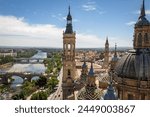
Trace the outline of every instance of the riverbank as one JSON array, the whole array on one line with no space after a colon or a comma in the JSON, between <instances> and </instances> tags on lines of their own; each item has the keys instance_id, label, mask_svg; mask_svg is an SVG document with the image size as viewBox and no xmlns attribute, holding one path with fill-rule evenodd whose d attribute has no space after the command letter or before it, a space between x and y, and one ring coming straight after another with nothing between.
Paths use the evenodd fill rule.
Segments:
<instances>
[{"instance_id":1,"label":"riverbank","mask_svg":"<svg viewBox=\"0 0 150 117\"><path fill-rule=\"evenodd\" d=\"M0 65L0 69L5 70L13 66L13 62L11 62L4 64Z\"/></svg>"}]
</instances>

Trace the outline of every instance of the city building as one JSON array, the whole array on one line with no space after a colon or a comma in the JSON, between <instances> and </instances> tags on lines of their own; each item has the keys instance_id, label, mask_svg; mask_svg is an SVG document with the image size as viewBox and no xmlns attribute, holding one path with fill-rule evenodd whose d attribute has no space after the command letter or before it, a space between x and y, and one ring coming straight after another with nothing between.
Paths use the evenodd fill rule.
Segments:
<instances>
[{"instance_id":1,"label":"city building","mask_svg":"<svg viewBox=\"0 0 150 117\"><path fill-rule=\"evenodd\" d=\"M2 52L0 52L0 56L5 57L5 56L9 56L16 57L17 55L17 53L13 51L13 49L10 50Z\"/></svg>"},{"instance_id":2,"label":"city building","mask_svg":"<svg viewBox=\"0 0 150 117\"><path fill-rule=\"evenodd\" d=\"M84 87L80 90L79 91L77 95L77 99L80 100L99 100L102 95L102 93L103 93L101 89L98 88L95 82L96 82L96 78L93 67L93 63L91 61L91 67L86 78L86 82Z\"/></svg>"}]
</instances>

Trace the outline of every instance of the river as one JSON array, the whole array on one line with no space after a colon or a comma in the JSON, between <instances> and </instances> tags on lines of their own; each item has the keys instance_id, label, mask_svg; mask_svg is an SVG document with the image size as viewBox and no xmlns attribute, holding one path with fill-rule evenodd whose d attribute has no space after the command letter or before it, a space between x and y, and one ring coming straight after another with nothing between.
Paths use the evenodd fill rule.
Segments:
<instances>
[{"instance_id":1,"label":"river","mask_svg":"<svg viewBox=\"0 0 150 117\"><path fill-rule=\"evenodd\" d=\"M10 73L10 72L14 72L21 73L19 72L23 73L21 72L26 73L36 73L40 74L45 72L46 68L44 65L45 64L40 63L36 64L15 64L9 69L6 71ZM12 77L14 80L11 85L12 88L16 88L17 86L21 86L21 85L23 82L23 78L22 78L18 76L14 76ZM30 58L40 58L44 59L42 58L47 58L47 53L45 52L43 52L39 50L37 54L36 54L32 57ZM36 76L31 79L31 80L35 80L39 79L39 76Z\"/></svg>"}]
</instances>

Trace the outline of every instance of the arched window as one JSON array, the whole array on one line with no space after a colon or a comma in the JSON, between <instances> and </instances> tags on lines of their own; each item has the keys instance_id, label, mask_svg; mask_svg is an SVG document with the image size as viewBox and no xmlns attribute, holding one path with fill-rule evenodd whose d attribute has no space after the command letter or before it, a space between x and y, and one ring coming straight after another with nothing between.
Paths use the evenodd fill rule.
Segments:
<instances>
[{"instance_id":1,"label":"arched window","mask_svg":"<svg viewBox=\"0 0 150 117\"><path fill-rule=\"evenodd\" d=\"M148 41L148 35L149 34L145 33L144 38L144 42L147 43L148 43L149 39Z\"/></svg>"},{"instance_id":2,"label":"arched window","mask_svg":"<svg viewBox=\"0 0 150 117\"><path fill-rule=\"evenodd\" d=\"M68 50L72 49L71 48L71 45L69 43L68 45Z\"/></svg>"},{"instance_id":3,"label":"arched window","mask_svg":"<svg viewBox=\"0 0 150 117\"><path fill-rule=\"evenodd\" d=\"M72 75L71 74L70 69L68 69L68 76Z\"/></svg>"},{"instance_id":4,"label":"arched window","mask_svg":"<svg viewBox=\"0 0 150 117\"><path fill-rule=\"evenodd\" d=\"M137 43L138 47L140 47L142 46L142 35L143 34L139 33L138 38L138 43L137 41L138 45Z\"/></svg>"}]
</instances>

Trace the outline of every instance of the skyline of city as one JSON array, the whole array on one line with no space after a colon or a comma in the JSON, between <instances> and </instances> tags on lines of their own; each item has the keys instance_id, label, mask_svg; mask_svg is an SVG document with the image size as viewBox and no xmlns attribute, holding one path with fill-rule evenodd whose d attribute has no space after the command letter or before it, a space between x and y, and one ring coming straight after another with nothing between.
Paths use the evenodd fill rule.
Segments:
<instances>
[{"instance_id":1,"label":"skyline of city","mask_svg":"<svg viewBox=\"0 0 150 117\"><path fill-rule=\"evenodd\" d=\"M110 42L110 46L114 47L115 43L117 43L118 47L132 47L133 43L133 28L139 14L138 12L141 7L142 0L131 0L133 1L128 0L124 1L122 0L116 0L115 2L111 2L111 6L109 0L85 0L81 1L77 0L78 1L71 0L70 2L66 0L60 1L56 0L51 1L45 0L43 3L39 0L24 1L14 0L13 1L9 0L1 0L0 3L1 4L0 9L0 38L1 42L0 46L20 46L43 47L57 47L62 48L62 34L65 29L66 23L66 16L68 9L69 3L71 6L71 12L73 19L73 28L77 34L76 38L77 42L77 48L99 48L103 47L107 36ZM150 17L150 1L145 0L146 14L148 20Z\"/></svg>"}]
</instances>

